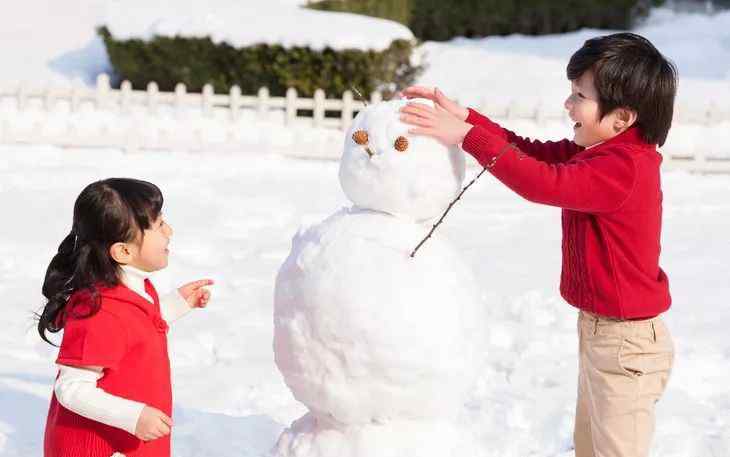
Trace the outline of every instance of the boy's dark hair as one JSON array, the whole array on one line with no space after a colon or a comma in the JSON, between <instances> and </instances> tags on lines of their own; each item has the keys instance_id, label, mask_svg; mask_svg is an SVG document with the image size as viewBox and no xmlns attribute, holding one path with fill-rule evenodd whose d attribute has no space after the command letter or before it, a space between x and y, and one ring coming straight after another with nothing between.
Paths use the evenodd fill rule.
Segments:
<instances>
[{"instance_id":1,"label":"boy's dark hair","mask_svg":"<svg viewBox=\"0 0 730 457\"><path fill-rule=\"evenodd\" d=\"M658 51L647 39L632 33L618 33L587 40L581 48L572 55L567 67L567 76L569 80L576 80L588 70L593 70L594 81L599 97L599 111L601 119L616 108L622 107L634 110L637 114L637 125L640 129L642 137L647 143L663 145L671 127L677 82L677 72L675 66Z\"/></svg>"},{"instance_id":2,"label":"boy's dark hair","mask_svg":"<svg viewBox=\"0 0 730 457\"><path fill-rule=\"evenodd\" d=\"M96 285L114 286L119 283L119 266L110 255L109 249L115 242L131 242L143 237L144 233L159 216L163 203L162 193L156 185L145 181L123 178L111 178L92 183L85 188L76 199L71 231L61 243L47 269L41 293L48 299L38 318L38 331L42 339L52 344L46 336L46 331L54 333L63 329L67 314L77 318L89 317L99 311L99 297ZM69 298L76 292L88 293L92 303L80 312L74 309L67 309Z\"/></svg>"}]
</instances>

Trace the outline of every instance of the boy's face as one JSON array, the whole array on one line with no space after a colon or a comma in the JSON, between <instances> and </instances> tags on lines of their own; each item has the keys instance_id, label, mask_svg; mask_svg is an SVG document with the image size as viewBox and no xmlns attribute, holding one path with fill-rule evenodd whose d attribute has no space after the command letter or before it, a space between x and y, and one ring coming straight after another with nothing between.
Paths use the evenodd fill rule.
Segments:
<instances>
[{"instance_id":1,"label":"boy's face","mask_svg":"<svg viewBox=\"0 0 730 457\"><path fill-rule=\"evenodd\" d=\"M571 95L565 100L565 107L568 111L570 117L575 123L573 127L574 131L574 142L580 146L589 147L605 141L621 133L626 128L618 128L619 124L623 126L623 122L619 122L617 110L606 114L601 120L600 115L598 94L594 84L593 72L588 70L576 80L571 80Z\"/></svg>"}]
</instances>

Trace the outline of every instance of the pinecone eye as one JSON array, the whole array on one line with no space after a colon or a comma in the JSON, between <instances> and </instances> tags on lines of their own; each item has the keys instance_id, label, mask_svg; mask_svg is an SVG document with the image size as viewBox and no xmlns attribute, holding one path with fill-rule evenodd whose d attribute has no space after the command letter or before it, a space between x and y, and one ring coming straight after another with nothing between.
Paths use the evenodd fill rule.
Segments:
<instances>
[{"instance_id":1,"label":"pinecone eye","mask_svg":"<svg viewBox=\"0 0 730 457\"><path fill-rule=\"evenodd\" d=\"M369 142L369 137L367 132L363 130L357 130L357 131L353 133L352 138L355 142L356 144L361 145L365 145Z\"/></svg>"},{"instance_id":2,"label":"pinecone eye","mask_svg":"<svg viewBox=\"0 0 730 457\"><path fill-rule=\"evenodd\" d=\"M406 151L409 145L408 139L407 138L403 136L399 136L395 141L394 146L397 151L402 152Z\"/></svg>"}]
</instances>

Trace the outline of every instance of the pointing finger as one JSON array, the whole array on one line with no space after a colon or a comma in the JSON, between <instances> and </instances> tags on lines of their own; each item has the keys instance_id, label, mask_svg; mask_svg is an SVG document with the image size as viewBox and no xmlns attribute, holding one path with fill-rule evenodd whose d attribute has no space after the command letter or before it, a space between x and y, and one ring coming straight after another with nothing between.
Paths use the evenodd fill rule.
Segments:
<instances>
[{"instance_id":1,"label":"pointing finger","mask_svg":"<svg viewBox=\"0 0 730 457\"><path fill-rule=\"evenodd\" d=\"M195 281L192 282L187 284L186 286L191 288L196 289L214 284L214 280L210 279L204 279Z\"/></svg>"}]
</instances>

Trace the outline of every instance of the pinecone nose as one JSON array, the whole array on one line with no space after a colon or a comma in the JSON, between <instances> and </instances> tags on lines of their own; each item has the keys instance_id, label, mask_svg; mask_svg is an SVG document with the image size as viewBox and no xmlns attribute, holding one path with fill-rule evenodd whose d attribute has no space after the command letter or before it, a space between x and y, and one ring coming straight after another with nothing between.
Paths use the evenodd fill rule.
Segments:
<instances>
[{"instance_id":1,"label":"pinecone nose","mask_svg":"<svg viewBox=\"0 0 730 457\"><path fill-rule=\"evenodd\" d=\"M365 150L369 157L369 158L373 158L374 154L370 149L368 145L369 139L368 133L364 130L358 130L352 134L352 138L355 143L362 146Z\"/></svg>"}]
</instances>

